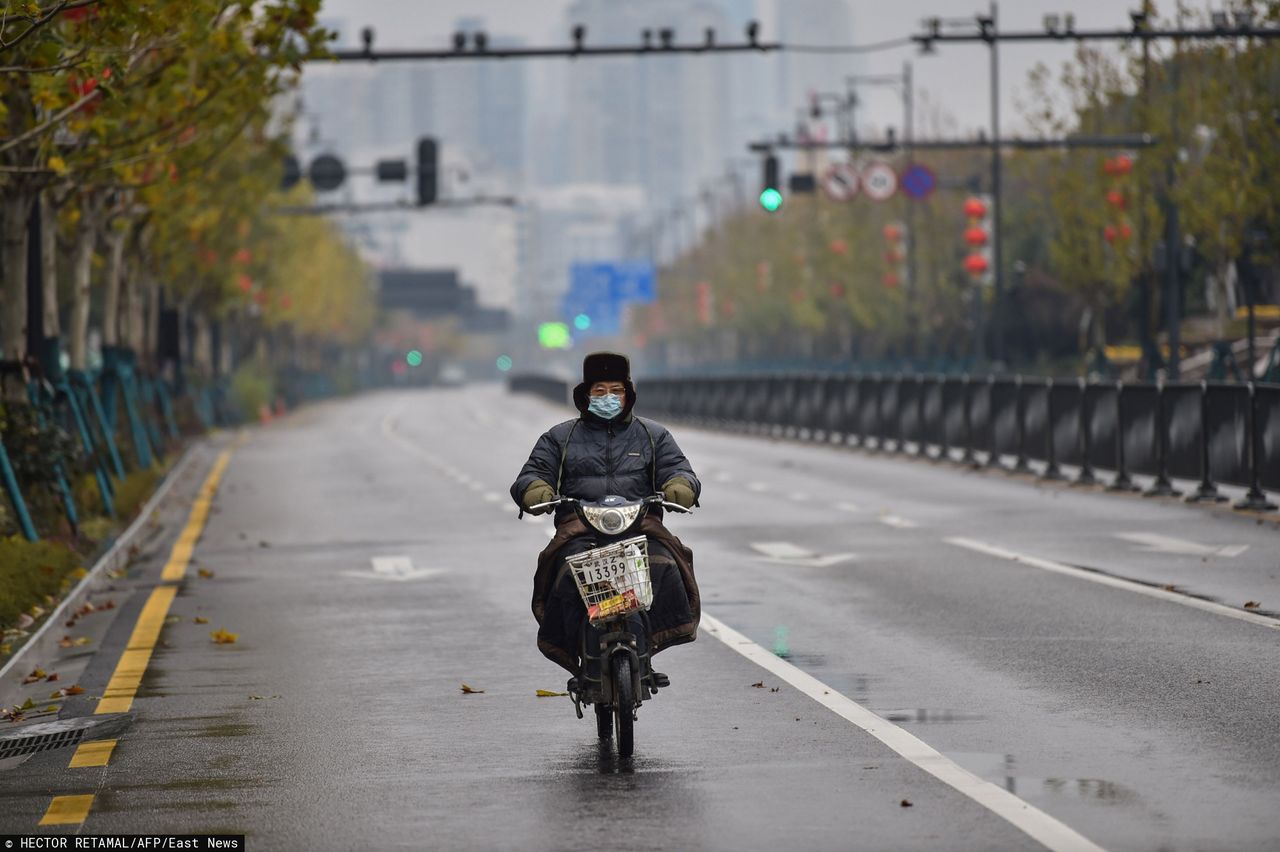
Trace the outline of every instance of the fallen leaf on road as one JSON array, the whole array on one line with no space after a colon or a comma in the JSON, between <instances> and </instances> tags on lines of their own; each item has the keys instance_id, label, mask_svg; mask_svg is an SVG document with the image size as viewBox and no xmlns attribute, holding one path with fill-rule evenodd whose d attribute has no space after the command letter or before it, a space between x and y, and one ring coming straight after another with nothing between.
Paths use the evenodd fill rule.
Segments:
<instances>
[{"instance_id":1,"label":"fallen leaf on road","mask_svg":"<svg viewBox=\"0 0 1280 852\"><path fill-rule=\"evenodd\" d=\"M178 623L182 620L180 616L176 615L170 615L165 618L165 624L173 624Z\"/></svg>"},{"instance_id":2,"label":"fallen leaf on road","mask_svg":"<svg viewBox=\"0 0 1280 852\"><path fill-rule=\"evenodd\" d=\"M763 681L762 681L751 684L751 687L761 689L765 688Z\"/></svg>"},{"instance_id":3,"label":"fallen leaf on road","mask_svg":"<svg viewBox=\"0 0 1280 852\"><path fill-rule=\"evenodd\" d=\"M1249 601L1244 604L1244 609L1256 609L1261 606L1260 602L1256 601Z\"/></svg>"},{"instance_id":4,"label":"fallen leaf on road","mask_svg":"<svg viewBox=\"0 0 1280 852\"><path fill-rule=\"evenodd\" d=\"M773 687L775 688L770 688L770 692L775 693L779 692L781 688L777 687Z\"/></svg>"},{"instance_id":5,"label":"fallen leaf on road","mask_svg":"<svg viewBox=\"0 0 1280 852\"><path fill-rule=\"evenodd\" d=\"M461 686L461 692L464 694L481 694L486 691L482 689L475 689L464 683Z\"/></svg>"},{"instance_id":6,"label":"fallen leaf on road","mask_svg":"<svg viewBox=\"0 0 1280 852\"><path fill-rule=\"evenodd\" d=\"M238 634L228 632L224 629L220 629L215 631L211 632L212 641L216 644L232 644L238 641Z\"/></svg>"},{"instance_id":7,"label":"fallen leaf on road","mask_svg":"<svg viewBox=\"0 0 1280 852\"><path fill-rule=\"evenodd\" d=\"M55 682L59 680L59 675L56 673L52 673L47 676L46 681L49 682Z\"/></svg>"},{"instance_id":8,"label":"fallen leaf on road","mask_svg":"<svg viewBox=\"0 0 1280 852\"><path fill-rule=\"evenodd\" d=\"M17 625L18 629L23 630L30 626L34 623L34 619L29 615L25 613L21 613L18 618Z\"/></svg>"},{"instance_id":9,"label":"fallen leaf on road","mask_svg":"<svg viewBox=\"0 0 1280 852\"><path fill-rule=\"evenodd\" d=\"M906 808L914 806L910 800L903 798L900 803L900 807Z\"/></svg>"},{"instance_id":10,"label":"fallen leaf on road","mask_svg":"<svg viewBox=\"0 0 1280 852\"><path fill-rule=\"evenodd\" d=\"M258 695L250 695L248 696L249 700L263 700L263 697Z\"/></svg>"},{"instance_id":11,"label":"fallen leaf on road","mask_svg":"<svg viewBox=\"0 0 1280 852\"><path fill-rule=\"evenodd\" d=\"M536 690L536 697L559 697L568 696L568 692L561 692L540 689Z\"/></svg>"},{"instance_id":12,"label":"fallen leaf on road","mask_svg":"<svg viewBox=\"0 0 1280 852\"><path fill-rule=\"evenodd\" d=\"M1177 592L1177 586L1173 584L1167 584L1162 587L1165 591L1173 592Z\"/></svg>"},{"instance_id":13,"label":"fallen leaf on road","mask_svg":"<svg viewBox=\"0 0 1280 852\"><path fill-rule=\"evenodd\" d=\"M21 711L25 711L31 709L35 706L32 698L28 697L24 703L18 708Z\"/></svg>"},{"instance_id":14,"label":"fallen leaf on road","mask_svg":"<svg viewBox=\"0 0 1280 852\"><path fill-rule=\"evenodd\" d=\"M103 604L99 608L103 610L110 610L115 608L116 606L113 599L109 599Z\"/></svg>"},{"instance_id":15,"label":"fallen leaf on road","mask_svg":"<svg viewBox=\"0 0 1280 852\"><path fill-rule=\"evenodd\" d=\"M206 568L202 567L198 569L198 576L205 579L209 579L215 576L214 572Z\"/></svg>"},{"instance_id":16,"label":"fallen leaf on road","mask_svg":"<svg viewBox=\"0 0 1280 852\"><path fill-rule=\"evenodd\" d=\"M73 685L59 691L66 696L71 696L83 694L85 690L78 685Z\"/></svg>"},{"instance_id":17,"label":"fallen leaf on road","mask_svg":"<svg viewBox=\"0 0 1280 852\"><path fill-rule=\"evenodd\" d=\"M268 548L271 546L270 543L264 540L260 540L257 545L261 548Z\"/></svg>"},{"instance_id":18,"label":"fallen leaf on road","mask_svg":"<svg viewBox=\"0 0 1280 852\"><path fill-rule=\"evenodd\" d=\"M38 619L45 614L45 609L37 605L33 605L29 611L28 611L32 618Z\"/></svg>"},{"instance_id":19,"label":"fallen leaf on road","mask_svg":"<svg viewBox=\"0 0 1280 852\"><path fill-rule=\"evenodd\" d=\"M73 641L69 635L65 635L59 642L59 646L63 648L67 648L72 647Z\"/></svg>"},{"instance_id":20,"label":"fallen leaf on road","mask_svg":"<svg viewBox=\"0 0 1280 852\"><path fill-rule=\"evenodd\" d=\"M197 624L207 624L209 620L208 618L199 616L194 617L194 622Z\"/></svg>"},{"instance_id":21,"label":"fallen leaf on road","mask_svg":"<svg viewBox=\"0 0 1280 852\"><path fill-rule=\"evenodd\" d=\"M42 712L55 712L60 708L56 705L50 705L46 707Z\"/></svg>"},{"instance_id":22,"label":"fallen leaf on road","mask_svg":"<svg viewBox=\"0 0 1280 852\"><path fill-rule=\"evenodd\" d=\"M23 681L23 685L42 680L48 675L43 669L36 667Z\"/></svg>"},{"instance_id":23,"label":"fallen leaf on road","mask_svg":"<svg viewBox=\"0 0 1280 852\"><path fill-rule=\"evenodd\" d=\"M83 646L89 644L92 640L88 637L79 637L73 640L73 644L77 646Z\"/></svg>"}]
</instances>

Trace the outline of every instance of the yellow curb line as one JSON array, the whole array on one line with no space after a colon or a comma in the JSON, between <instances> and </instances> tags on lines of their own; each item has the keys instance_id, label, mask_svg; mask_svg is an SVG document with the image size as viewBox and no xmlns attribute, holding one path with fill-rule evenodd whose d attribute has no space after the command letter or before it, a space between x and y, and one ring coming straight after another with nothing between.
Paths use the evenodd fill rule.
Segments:
<instances>
[{"instance_id":1,"label":"yellow curb line","mask_svg":"<svg viewBox=\"0 0 1280 852\"><path fill-rule=\"evenodd\" d=\"M105 766L108 762L111 754L118 741L114 738L84 742L79 745L67 768L81 768Z\"/></svg>"}]
</instances>

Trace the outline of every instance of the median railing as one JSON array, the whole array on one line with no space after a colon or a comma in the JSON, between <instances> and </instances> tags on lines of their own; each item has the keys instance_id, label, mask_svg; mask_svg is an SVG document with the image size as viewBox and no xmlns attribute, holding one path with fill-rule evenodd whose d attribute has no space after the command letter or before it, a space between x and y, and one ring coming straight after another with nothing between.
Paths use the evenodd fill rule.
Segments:
<instances>
[{"instance_id":1,"label":"median railing","mask_svg":"<svg viewBox=\"0 0 1280 852\"><path fill-rule=\"evenodd\" d=\"M1217 486L1232 485L1248 489L1237 509L1274 510L1264 491L1280 489L1280 383L1107 383L1022 377L903 375L761 375L740 377L656 379L640 383L638 409L645 414L720 429L858 447L867 450L1032 472L1031 461L1040 463L1035 472L1045 480L1064 479L1063 465L1076 469L1071 481L1082 485L1098 483L1100 470L1112 471L1107 488L1134 491L1133 473L1154 477L1145 494L1176 496L1172 478L1198 481L1189 501L1225 501ZM525 376L511 389L531 391L562 403L566 395L565 382Z\"/></svg>"}]
</instances>

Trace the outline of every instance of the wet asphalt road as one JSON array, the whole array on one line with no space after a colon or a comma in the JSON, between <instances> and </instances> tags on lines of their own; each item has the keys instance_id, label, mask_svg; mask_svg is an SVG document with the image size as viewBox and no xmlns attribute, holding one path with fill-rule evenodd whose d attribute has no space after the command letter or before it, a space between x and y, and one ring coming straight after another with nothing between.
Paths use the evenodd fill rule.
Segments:
<instances>
[{"instance_id":1,"label":"wet asphalt road","mask_svg":"<svg viewBox=\"0 0 1280 852\"><path fill-rule=\"evenodd\" d=\"M618 849L1040 849L1028 836L708 635L657 658L674 685L640 710L635 761L623 764L597 748L590 719L577 721L566 698L536 698L536 689L562 690L561 670L537 654L528 600L533 557L548 538L546 518L518 520L505 491L539 432L566 415L543 401L480 388L386 393L312 406L251 434L234 455L119 744L106 767L68 769L66 749L0 764L0 832L33 831L53 795L95 793L85 824L43 831L248 833L251 848ZM1280 534L1272 524L1170 502L1078 491L936 464L675 427L676 436L704 480L703 510L669 522L695 550L706 612L1107 849L1280 849L1280 631L956 546L955 537L1219 600L1280 610ZM100 653L59 661L88 691L62 713L91 712L184 518L183 507L215 454L208 446L161 511L162 524L112 596L120 606L102 621ZM391 580L372 568L380 556L411 559L410 573ZM210 628L239 633L235 645L212 645Z\"/></svg>"}]
</instances>

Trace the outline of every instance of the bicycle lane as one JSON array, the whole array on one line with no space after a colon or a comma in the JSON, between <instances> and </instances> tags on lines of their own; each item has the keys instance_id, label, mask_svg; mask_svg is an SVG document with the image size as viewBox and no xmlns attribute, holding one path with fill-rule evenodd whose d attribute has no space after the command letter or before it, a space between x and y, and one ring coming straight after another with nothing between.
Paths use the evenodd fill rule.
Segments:
<instances>
[{"instance_id":1,"label":"bicycle lane","mask_svg":"<svg viewBox=\"0 0 1280 852\"><path fill-rule=\"evenodd\" d=\"M212 507L213 497L232 453L233 435L221 434L191 446L139 521L141 528L130 544L125 567L91 576L85 603L57 616L61 623L47 625L49 639L63 633L60 642L40 641L23 654L22 670L33 669L19 686L6 682L5 700L31 698L37 706L22 722L0 730L0 803L0 831L28 832L40 829L77 832L93 806L102 771L108 765L117 743L128 736L135 714L130 710L174 597ZM35 679L36 669L46 673L42 679Z\"/></svg>"}]
</instances>

